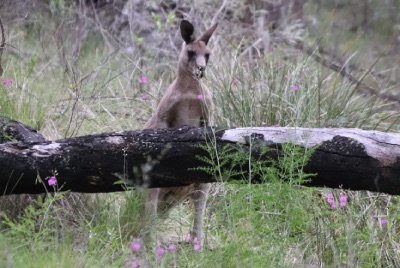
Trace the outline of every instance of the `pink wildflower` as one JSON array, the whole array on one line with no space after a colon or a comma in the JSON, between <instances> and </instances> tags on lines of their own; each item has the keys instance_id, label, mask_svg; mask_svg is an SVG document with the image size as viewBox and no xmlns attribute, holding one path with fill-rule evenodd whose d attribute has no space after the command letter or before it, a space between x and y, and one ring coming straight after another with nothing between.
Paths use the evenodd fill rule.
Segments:
<instances>
[{"instance_id":1,"label":"pink wildflower","mask_svg":"<svg viewBox=\"0 0 400 268\"><path fill-rule=\"evenodd\" d=\"M200 101L201 99L202 101L203 97L202 95L198 95L197 97Z\"/></svg>"},{"instance_id":2,"label":"pink wildflower","mask_svg":"<svg viewBox=\"0 0 400 268\"><path fill-rule=\"evenodd\" d=\"M165 250L161 247L160 246L157 250L157 254L156 259L158 261L160 261L165 252Z\"/></svg>"},{"instance_id":3,"label":"pink wildflower","mask_svg":"<svg viewBox=\"0 0 400 268\"><path fill-rule=\"evenodd\" d=\"M57 185L57 181L55 177L53 176L51 176L50 178L49 176L48 183L49 186L53 186Z\"/></svg>"},{"instance_id":4,"label":"pink wildflower","mask_svg":"<svg viewBox=\"0 0 400 268\"><path fill-rule=\"evenodd\" d=\"M170 246L169 244L168 250L171 251L171 252L176 250L176 245L172 244Z\"/></svg>"},{"instance_id":5,"label":"pink wildflower","mask_svg":"<svg viewBox=\"0 0 400 268\"><path fill-rule=\"evenodd\" d=\"M294 91L297 91L299 88L296 84L293 88Z\"/></svg>"},{"instance_id":6,"label":"pink wildflower","mask_svg":"<svg viewBox=\"0 0 400 268\"><path fill-rule=\"evenodd\" d=\"M327 201L331 206L332 208L336 208L337 206L336 202L335 202L333 193L328 193L327 196Z\"/></svg>"},{"instance_id":7,"label":"pink wildflower","mask_svg":"<svg viewBox=\"0 0 400 268\"><path fill-rule=\"evenodd\" d=\"M141 246L140 243L137 243L131 242L130 246L129 246L132 250L136 252L140 250Z\"/></svg>"},{"instance_id":8,"label":"pink wildflower","mask_svg":"<svg viewBox=\"0 0 400 268\"><path fill-rule=\"evenodd\" d=\"M342 207L346 206L348 196L346 195L348 194L345 194L341 196L340 199L340 206Z\"/></svg>"},{"instance_id":9,"label":"pink wildflower","mask_svg":"<svg viewBox=\"0 0 400 268\"><path fill-rule=\"evenodd\" d=\"M139 78L139 83L141 83L145 84L149 82L149 78L147 76L143 75Z\"/></svg>"},{"instance_id":10,"label":"pink wildflower","mask_svg":"<svg viewBox=\"0 0 400 268\"><path fill-rule=\"evenodd\" d=\"M190 237L191 237L190 233L188 233L185 238L185 241L188 242L190 241Z\"/></svg>"},{"instance_id":11,"label":"pink wildflower","mask_svg":"<svg viewBox=\"0 0 400 268\"><path fill-rule=\"evenodd\" d=\"M382 218L381 220L381 224L384 225L386 225L388 222L387 218Z\"/></svg>"},{"instance_id":12,"label":"pink wildflower","mask_svg":"<svg viewBox=\"0 0 400 268\"><path fill-rule=\"evenodd\" d=\"M149 98L149 96L145 94L141 94L140 97L142 100L148 100Z\"/></svg>"},{"instance_id":13,"label":"pink wildflower","mask_svg":"<svg viewBox=\"0 0 400 268\"><path fill-rule=\"evenodd\" d=\"M201 247L199 241L197 237L196 236L193 240L194 245L194 249L195 251L199 251Z\"/></svg>"},{"instance_id":14,"label":"pink wildflower","mask_svg":"<svg viewBox=\"0 0 400 268\"><path fill-rule=\"evenodd\" d=\"M328 193L327 195L327 199L328 203L330 203L334 202L334 195L332 193Z\"/></svg>"},{"instance_id":15,"label":"pink wildflower","mask_svg":"<svg viewBox=\"0 0 400 268\"><path fill-rule=\"evenodd\" d=\"M7 78L3 80L4 85L6 86L10 86L12 84L13 80L12 78Z\"/></svg>"},{"instance_id":16,"label":"pink wildflower","mask_svg":"<svg viewBox=\"0 0 400 268\"><path fill-rule=\"evenodd\" d=\"M132 268L138 268L139 266L138 262L137 261L136 257L133 257L132 262Z\"/></svg>"}]
</instances>

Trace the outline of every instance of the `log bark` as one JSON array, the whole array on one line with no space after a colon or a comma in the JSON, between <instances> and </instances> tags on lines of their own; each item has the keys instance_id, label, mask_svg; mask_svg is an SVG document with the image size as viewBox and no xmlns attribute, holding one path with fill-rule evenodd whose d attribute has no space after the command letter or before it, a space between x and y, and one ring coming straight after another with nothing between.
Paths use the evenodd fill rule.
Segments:
<instances>
[{"instance_id":1,"label":"log bark","mask_svg":"<svg viewBox=\"0 0 400 268\"><path fill-rule=\"evenodd\" d=\"M222 130L183 127L178 129L165 129L106 133L44 142L8 142L0 145L0 190L2 194L43 193L54 189L48 186L47 178L55 175L59 187L63 190L92 193L122 191L129 185L137 187L170 187L202 182L214 182L219 179L204 171L194 168L207 166L200 158L210 156L202 147L208 144L217 151L228 148L252 154L256 158L277 157L281 155L282 143L290 142L306 148L318 146L310 160L304 168L305 172L317 174L305 186L332 187L340 187L344 189L377 191L392 194L400 194L400 134L354 129L319 129L271 127L265 128L237 128ZM242 173L223 179L230 180L248 179L248 161L236 164L233 168ZM260 147L270 147L266 155L260 155ZM261 182L261 178L254 176L254 182Z\"/></svg>"},{"instance_id":2,"label":"log bark","mask_svg":"<svg viewBox=\"0 0 400 268\"><path fill-rule=\"evenodd\" d=\"M43 136L31 127L14 120L4 117L0 116L0 143L4 143L8 141L21 141L30 143L39 142L44 142L45 140Z\"/></svg>"}]
</instances>

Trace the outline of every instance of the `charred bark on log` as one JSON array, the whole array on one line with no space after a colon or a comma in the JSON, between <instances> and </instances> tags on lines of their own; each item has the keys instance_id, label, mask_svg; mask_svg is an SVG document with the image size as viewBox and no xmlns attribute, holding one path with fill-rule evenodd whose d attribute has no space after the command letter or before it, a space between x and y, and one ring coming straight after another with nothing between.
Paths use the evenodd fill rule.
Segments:
<instances>
[{"instance_id":1,"label":"charred bark on log","mask_svg":"<svg viewBox=\"0 0 400 268\"><path fill-rule=\"evenodd\" d=\"M0 116L0 143L4 143L10 141L18 141L30 143L40 142L44 142L45 140L43 136L31 127L14 120L4 117Z\"/></svg>"}]
</instances>

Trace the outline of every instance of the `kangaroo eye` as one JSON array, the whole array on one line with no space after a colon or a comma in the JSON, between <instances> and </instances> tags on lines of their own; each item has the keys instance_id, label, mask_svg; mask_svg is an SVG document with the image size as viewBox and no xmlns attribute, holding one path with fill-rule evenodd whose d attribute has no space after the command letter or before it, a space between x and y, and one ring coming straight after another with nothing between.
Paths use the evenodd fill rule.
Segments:
<instances>
[{"instance_id":1,"label":"kangaroo eye","mask_svg":"<svg viewBox=\"0 0 400 268\"><path fill-rule=\"evenodd\" d=\"M190 51L190 50L186 53L188 53L188 58L190 59L196 56L196 52L194 51Z\"/></svg>"}]
</instances>

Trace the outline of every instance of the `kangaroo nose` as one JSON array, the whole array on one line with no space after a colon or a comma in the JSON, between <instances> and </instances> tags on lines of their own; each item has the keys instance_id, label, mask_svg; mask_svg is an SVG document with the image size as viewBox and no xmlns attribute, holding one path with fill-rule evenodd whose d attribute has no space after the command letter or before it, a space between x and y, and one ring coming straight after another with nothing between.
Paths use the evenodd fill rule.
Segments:
<instances>
[{"instance_id":1,"label":"kangaroo nose","mask_svg":"<svg viewBox=\"0 0 400 268\"><path fill-rule=\"evenodd\" d=\"M199 71L204 71L206 67L204 66L200 66L198 67Z\"/></svg>"}]
</instances>

